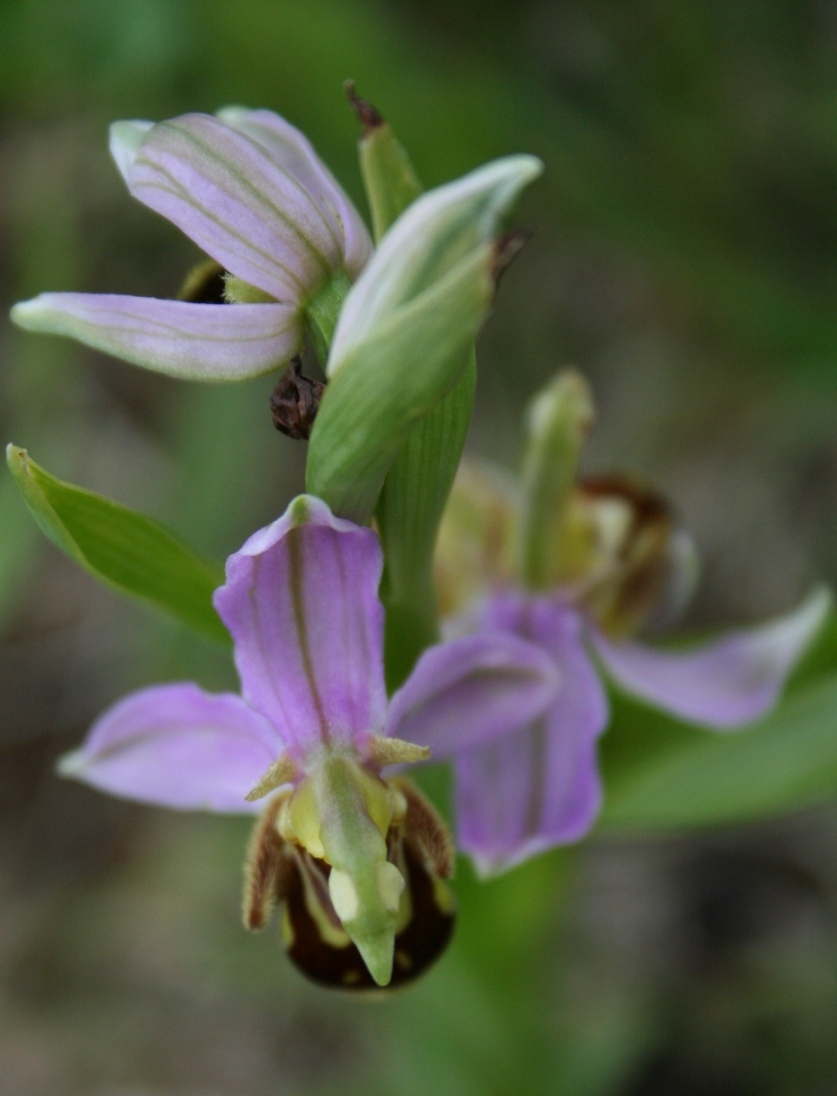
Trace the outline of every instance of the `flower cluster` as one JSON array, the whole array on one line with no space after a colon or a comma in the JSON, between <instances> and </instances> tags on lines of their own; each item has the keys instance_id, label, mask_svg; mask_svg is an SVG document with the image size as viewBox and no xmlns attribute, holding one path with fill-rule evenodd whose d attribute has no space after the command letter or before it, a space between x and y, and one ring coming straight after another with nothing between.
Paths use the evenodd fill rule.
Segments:
<instances>
[{"instance_id":1,"label":"flower cluster","mask_svg":"<svg viewBox=\"0 0 837 1096\"><path fill-rule=\"evenodd\" d=\"M609 704L602 673L627 692L685 722L720 732L746 727L773 708L787 678L821 626L831 603L829 592L820 587L787 616L695 646L669 650L634 638L650 623L669 619L683 604L695 581L695 556L690 540L673 522L669 508L657 495L627 480L612 478L579 481L565 499L569 520L551 546L557 560L568 545L572 567L545 590L527 581L512 549L519 538L521 491L512 489L491 467L464 466L453 492L442 531L438 570L449 613L449 632L477 635L502 632L530 640L551 658L562 683L550 704L532 721L521 720L510 734L454 754L459 844L485 876L504 870L541 851L582 838L593 825L603 801L596 746L609 721ZM466 590L475 600L462 604ZM472 589L476 575L481 589Z\"/></svg>"},{"instance_id":2,"label":"flower cluster","mask_svg":"<svg viewBox=\"0 0 837 1096\"><path fill-rule=\"evenodd\" d=\"M120 122L111 129L111 153L132 195L179 227L207 254L176 300L50 292L14 307L13 320L29 330L70 336L133 363L181 378L210 381L244 380L292 364L271 403L278 425L309 442L306 487L277 521L253 534L229 560L213 606L232 638L242 694L211 694L191 682L157 686L132 694L101 715L81 747L60 761L59 771L110 793L169 808L258 815L246 867L244 920L260 929L280 905L285 946L298 967L321 984L360 988L405 983L423 971L445 947L453 927L453 849L444 821L402 769L428 759L452 759L456 776L457 842L484 874L501 871L548 847L578 840L594 823L602 795L595 752L610 708L599 667L620 686L681 719L721 731L744 726L768 710L823 619L829 598L818 592L787 618L692 650L660 651L633 638L685 595L693 554L661 499L621 479L578 480L575 463L591 416L589 394L578 376L560 378L536 403L523 484L501 489L492 478L464 470L442 515L462 449L473 397L473 341L495 298L499 272L520 241L500 228L518 194L542 169L532 156L509 156L424 195L405 152L379 114L354 97L365 124L361 162L377 240L376 249L360 215L301 132L270 111L227 110L161 122ZM80 562L89 564L61 501L96 498L51 478L10 447L10 462L40 523ZM164 531L109 503L99 529L124 521L123 546L140 527L199 593L208 573ZM441 522L438 578L447 638L440 640L432 579L433 552ZM297 357L308 338L324 380L302 378ZM115 584L150 597L142 572ZM157 604L176 601L170 582L154 588ZM108 553L98 554L97 573L112 581Z\"/></svg>"}]
</instances>

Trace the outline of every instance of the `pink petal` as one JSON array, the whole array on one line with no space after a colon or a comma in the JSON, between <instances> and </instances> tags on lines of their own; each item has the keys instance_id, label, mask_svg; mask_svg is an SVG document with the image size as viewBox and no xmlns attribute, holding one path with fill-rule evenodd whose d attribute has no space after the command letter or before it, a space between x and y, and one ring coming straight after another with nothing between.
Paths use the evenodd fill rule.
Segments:
<instances>
[{"instance_id":1,"label":"pink petal","mask_svg":"<svg viewBox=\"0 0 837 1096\"><path fill-rule=\"evenodd\" d=\"M333 176L302 132L275 113L268 110L249 111L236 108L228 108L219 112L219 118L232 127L240 130L263 145L288 172L301 182L343 239L344 266L350 277L356 278L372 253L372 242L365 224L348 196Z\"/></svg>"},{"instance_id":2,"label":"pink petal","mask_svg":"<svg viewBox=\"0 0 837 1096\"><path fill-rule=\"evenodd\" d=\"M284 516L252 536L238 553L228 559L226 583L215 594L215 606L233 636L236 661L246 701L272 721L291 751L302 761L309 750L334 740L349 742L383 729L386 701L383 673L383 612L377 593L382 567L381 549L375 532L336 518L321 500L303 495L292 502Z\"/></svg>"},{"instance_id":3,"label":"pink petal","mask_svg":"<svg viewBox=\"0 0 837 1096\"><path fill-rule=\"evenodd\" d=\"M497 632L476 634L440 644L424 652L407 682L392 698L387 720L387 734L430 748L434 758L444 757L462 749L505 734L543 713L563 682L553 659L539 647L513 635Z\"/></svg>"},{"instance_id":4,"label":"pink petal","mask_svg":"<svg viewBox=\"0 0 837 1096\"><path fill-rule=\"evenodd\" d=\"M247 793L282 751L282 743L268 721L249 708L239 697L229 694L210 695L190 682L148 688L130 695L105 712L95 723L82 747L61 759L58 772L118 796L172 808L243 814L257 812L262 805L245 802Z\"/></svg>"},{"instance_id":5,"label":"pink petal","mask_svg":"<svg viewBox=\"0 0 837 1096\"><path fill-rule=\"evenodd\" d=\"M732 729L751 723L770 710L776 703L787 678L820 628L830 607L831 599L827 591L817 590L793 612L767 624L732 633L696 649L679 651L654 649L635 643L614 643L597 633L592 633L593 643L610 674L626 690L686 720L716 729Z\"/></svg>"},{"instance_id":6,"label":"pink petal","mask_svg":"<svg viewBox=\"0 0 837 1096\"><path fill-rule=\"evenodd\" d=\"M72 337L99 350L141 366L177 377L213 381L238 380L260 375L289 361L301 346L302 332L296 308L282 304L213 305L105 294L48 293L14 306L11 318L26 329Z\"/></svg>"},{"instance_id":7,"label":"pink petal","mask_svg":"<svg viewBox=\"0 0 837 1096\"><path fill-rule=\"evenodd\" d=\"M126 158L125 177L132 195L175 224L208 254L235 275L280 300L296 303L325 283L333 271L342 269L342 238L321 206L265 144L216 118L200 114L190 114L156 124L143 139L133 160Z\"/></svg>"},{"instance_id":8,"label":"pink petal","mask_svg":"<svg viewBox=\"0 0 837 1096\"><path fill-rule=\"evenodd\" d=\"M532 638L539 640L561 671L562 687L544 715L509 735L457 753L455 763L458 843L471 855L481 875L495 874L549 848L578 840L590 829L600 808L601 786L597 768L596 743L608 720L607 700L595 670L581 643L581 623L573 613L541 601L520 612L516 624Z\"/></svg>"}]
</instances>

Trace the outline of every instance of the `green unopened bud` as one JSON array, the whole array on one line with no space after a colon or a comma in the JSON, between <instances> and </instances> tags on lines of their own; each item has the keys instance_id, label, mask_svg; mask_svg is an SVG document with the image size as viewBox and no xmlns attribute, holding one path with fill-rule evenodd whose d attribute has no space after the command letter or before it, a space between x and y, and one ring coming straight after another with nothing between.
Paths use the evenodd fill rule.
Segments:
<instances>
[{"instance_id":1,"label":"green unopened bud","mask_svg":"<svg viewBox=\"0 0 837 1096\"><path fill-rule=\"evenodd\" d=\"M428 193L413 203L385 235L380 246L347 297L337 325L326 370L330 381L321 405L308 449L307 490L325 500L336 513L362 523L370 520L387 471L414 425L450 391L466 370L471 345L491 305L495 287L495 240L499 222L524 186L540 174L541 162L530 156L512 156L489 164L461 179Z\"/></svg>"},{"instance_id":2,"label":"green unopened bud","mask_svg":"<svg viewBox=\"0 0 837 1096\"><path fill-rule=\"evenodd\" d=\"M422 193L422 187L408 154L388 123L371 103L357 95L353 82L346 83L346 92L352 107L364 128L359 144L359 156L361 171L371 213L374 237L377 242L401 214Z\"/></svg>"},{"instance_id":3,"label":"green unopened bud","mask_svg":"<svg viewBox=\"0 0 837 1096\"><path fill-rule=\"evenodd\" d=\"M533 401L529 414L529 441L523 469L523 505L521 517L520 544L521 573L525 582L534 589L549 588L561 577L573 549L570 516L570 503L576 479L580 451L593 421L592 397L583 376L574 372L567 372L558 376Z\"/></svg>"}]
</instances>

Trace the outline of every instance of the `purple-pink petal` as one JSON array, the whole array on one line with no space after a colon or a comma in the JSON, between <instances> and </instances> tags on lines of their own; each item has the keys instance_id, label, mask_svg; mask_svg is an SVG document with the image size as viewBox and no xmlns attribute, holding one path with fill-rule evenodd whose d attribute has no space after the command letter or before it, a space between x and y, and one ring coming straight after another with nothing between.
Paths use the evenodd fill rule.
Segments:
<instances>
[{"instance_id":1,"label":"purple-pink petal","mask_svg":"<svg viewBox=\"0 0 837 1096\"><path fill-rule=\"evenodd\" d=\"M133 196L175 224L208 254L236 276L280 300L296 303L325 283L343 264L342 241L332 222L304 187L263 143L216 118L200 114L190 114L157 124L148 132L124 175Z\"/></svg>"},{"instance_id":2,"label":"purple-pink petal","mask_svg":"<svg viewBox=\"0 0 837 1096\"><path fill-rule=\"evenodd\" d=\"M307 752L327 743L351 743L383 730L386 706L383 672L383 611L377 595L383 560L376 533L335 517L322 501L303 495L292 502L284 516L252 536L227 562L226 583L215 593L215 606L234 639L236 661L246 702L273 722L294 757L303 763Z\"/></svg>"},{"instance_id":3,"label":"purple-pink petal","mask_svg":"<svg viewBox=\"0 0 837 1096\"><path fill-rule=\"evenodd\" d=\"M514 635L496 632L477 634L449 641L424 652L406 683L392 698L387 720L387 734L430 748L434 758L446 757L462 749L508 733L540 715L555 696L562 683L562 677L553 660L541 648Z\"/></svg>"},{"instance_id":4,"label":"purple-pink petal","mask_svg":"<svg viewBox=\"0 0 837 1096\"><path fill-rule=\"evenodd\" d=\"M246 802L246 794L282 751L282 742L268 721L248 707L239 697L229 694L210 695L191 683L179 683L149 688L127 696L104 713L93 726L83 746L59 761L59 772L115 795L171 808L245 814L259 811L260 805Z\"/></svg>"},{"instance_id":5,"label":"purple-pink petal","mask_svg":"<svg viewBox=\"0 0 837 1096\"><path fill-rule=\"evenodd\" d=\"M698 648L679 651L655 649L632 642L615 643L598 633L592 632L593 643L609 673L625 690L685 720L720 730L736 728L752 722L770 710L777 701L787 678L823 623L831 602L828 591L817 590L791 613L767 624L732 633Z\"/></svg>"},{"instance_id":6,"label":"purple-pink petal","mask_svg":"<svg viewBox=\"0 0 837 1096\"><path fill-rule=\"evenodd\" d=\"M352 202L318 155L303 133L280 116L269 110L247 110L236 108L227 108L217 114L222 121L247 134L264 145L285 169L301 182L343 239L344 267L352 279L357 276L371 255L372 243L368 230Z\"/></svg>"},{"instance_id":7,"label":"purple-pink petal","mask_svg":"<svg viewBox=\"0 0 837 1096\"><path fill-rule=\"evenodd\" d=\"M47 293L13 307L12 317L17 324L30 330L68 336L114 356L175 377L213 381L239 380L259 375L285 364L301 347L303 336L298 309L288 304L256 304L212 305L107 294Z\"/></svg>"},{"instance_id":8,"label":"purple-pink petal","mask_svg":"<svg viewBox=\"0 0 837 1096\"><path fill-rule=\"evenodd\" d=\"M607 699L594 667L583 646L580 621L575 614L544 599L503 598L489 608L488 616L505 617L542 645L560 669L562 686L544 715L506 736L457 753L455 764L458 844L472 857L481 875L496 874L548 848L576 841L591 828L601 805L601 787L596 758L597 740L608 722Z\"/></svg>"}]
</instances>

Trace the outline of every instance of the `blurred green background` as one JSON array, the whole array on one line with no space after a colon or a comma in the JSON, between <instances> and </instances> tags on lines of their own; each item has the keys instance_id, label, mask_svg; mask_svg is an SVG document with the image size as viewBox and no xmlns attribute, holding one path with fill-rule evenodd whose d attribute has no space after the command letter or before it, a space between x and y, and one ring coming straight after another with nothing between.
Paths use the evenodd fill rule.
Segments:
<instances>
[{"instance_id":1,"label":"blurred green background","mask_svg":"<svg viewBox=\"0 0 837 1096\"><path fill-rule=\"evenodd\" d=\"M513 466L519 455L523 406L554 369L575 363L592 378L600 412L586 467L628 470L652 479L675 500L704 557L704 578L688 623L699 626L746 621L792 606L817 576L837 584L837 5L831 0L683 0L675 5L642 0L495 0L0 0L0 290L3 307L44 290L98 290L172 296L196 252L170 225L130 200L106 153L106 124L119 117L157 118L234 103L275 108L304 129L358 202L357 127L341 96L346 76L391 119L429 186L503 153L531 150L546 160L546 177L526 195L517 219L535 234L505 282L483 338L472 450ZM274 933L248 937L238 925L238 890L247 823L145 810L54 779L54 756L79 741L93 716L129 688L188 675L215 689L234 683L226 656L101 587L43 541L4 474L0 494L0 1089L12 1096L202 1096L552 1093L581 1096L831 1096L837 1088L837 814L828 806L769 822L684 837L622 838L607 833L478 887L464 863L459 870L460 928L450 954L412 991L374 1003L315 990L289 968ZM28 335L0 325L0 423L3 439L25 446L54 473L154 514L218 559L280 511L302 484L303 449L273 432L267 407L271 378L223 389L177 384L63 342Z\"/></svg>"}]
</instances>

